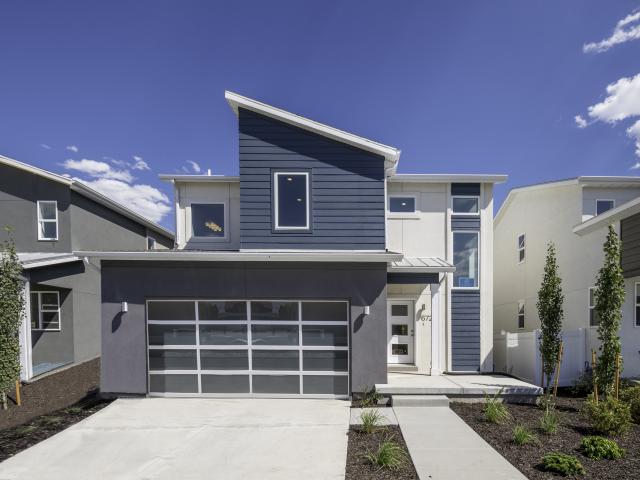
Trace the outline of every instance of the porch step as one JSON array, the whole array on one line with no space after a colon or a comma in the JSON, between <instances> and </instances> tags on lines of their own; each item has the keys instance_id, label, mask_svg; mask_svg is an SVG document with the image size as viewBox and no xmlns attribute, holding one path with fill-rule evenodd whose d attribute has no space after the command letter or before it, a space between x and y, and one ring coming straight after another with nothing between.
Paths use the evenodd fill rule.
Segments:
<instances>
[{"instance_id":1,"label":"porch step","mask_svg":"<svg viewBox=\"0 0 640 480\"><path fill-rule=\"evenodd\" d=\"M390 373L418 372L418 368L416 365L404 364L388 364L387 368L387 372Z\"/></svg>"},{"instance_id":2,"label":"porch step","mask_svg":"<svg viewBox=\"0 0 640 480\"><path fill-rule=\"evenodd\" d=\"M391 403L393 407L449 407L449 398L444 395L391 395Z\"/></svg>"}]
</instances>

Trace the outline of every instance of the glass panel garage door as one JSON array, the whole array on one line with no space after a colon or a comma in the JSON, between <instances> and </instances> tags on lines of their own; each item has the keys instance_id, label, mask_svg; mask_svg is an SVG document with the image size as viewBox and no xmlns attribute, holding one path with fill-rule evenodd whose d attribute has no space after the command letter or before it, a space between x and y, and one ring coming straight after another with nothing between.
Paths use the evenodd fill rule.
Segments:
<instances>
[{"instance_id":1,"label":"glass panel garage door","mask_svg":"<svg viewBox=\"0 0 640 480\"><path fill-rule=\"evenodd\" d=\"M349 362L348 340L349 334L349 303L344 301L204 300L154 300L147 303L149 391L151 395L272 396L317 396L347 397L349 392L348 380Z\"/></svg>"}]
</instances>

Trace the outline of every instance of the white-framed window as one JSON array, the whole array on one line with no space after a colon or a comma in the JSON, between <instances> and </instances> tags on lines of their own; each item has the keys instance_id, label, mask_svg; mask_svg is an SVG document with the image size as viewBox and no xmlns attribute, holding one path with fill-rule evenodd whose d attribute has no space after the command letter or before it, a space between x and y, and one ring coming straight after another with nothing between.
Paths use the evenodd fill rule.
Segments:
<instances>
[{"instance_id":1,"label":"white-framed window","mask_svg":"<svg viewBox=\"0 0 640 480\"><path fill-rule=\"evenodd\" d=\"M156 248L156 240L155 238L151 236L147 236L146 240L147 244L147 250L155 250Z\"/></svg>"},{"instance_id":2,"label":"white-framed window","mask_svg":"<svg viewBox=\"0 0 640 480\"><path fill-rule=\"evenodd\" d=\"M479 197L472 195L453 195L452 198L452 213L460 215L479 215L480 211L479 206Z\"/></svg>"},{"instance_id":3,"label":"white-framed window","mask_svg":"<svg viewBox=\"0 0 640 480\"><path fill-rule=\"evenodd\" d=\"M401 193L403 194L392 194L388 195L388 203L387 207L389 213L396 214L412 214L416 213L417 209L417 196L412 194Z\"/></svg>"},{"instance_id":4,"label":"white-framed window","mask_svg":"<svg viewBox=\"0 0 640 480\"><path fill-rule=\"evenodd\" d=\"M274 221L276 230L309 230L310 226L309 217L309 172L274 172Z\"/></svg>"},{"instance_id":5,"label":"white-framed window","mask_svg":"<svg viewBox=\"0 0 640 480\"><path fill-rule=\"evenodd\" d=\"M517 243L518 255L518 263L522 263L525 261L526 255L526 236L523 232L523 234L518 235Z\"/></svg>"},{"instance_id":6,"label":"white-framed window","mask_svg":"<svg viewBox=\"0 0 640 480\"><path fill-rule=\"evenodd\" d=\"M640 327L640 282L636 282L634 288L634 307L635 305L634 312L634 323L636 327Z\"/></svg>"},{"instance_id":7,"label":"white-framed window","mask_svg":"<svg viewBox=\"0 0 640 480\"><path fill-rule=\"evenodd\" d=\"M525 327L525 304L524 300L522 300L518 302L517 322L518 328L519 329L524 329Z\"/></svg>"},{"instance_id":8,"label":"white-framed window","mask_svg":"<svg viewBox=\"0 0 640 480\"><path fill-rule=\"evenodd\" d=\"M37 203L38 238L41 241L47 241L58 240L58 218L57 201L45 201L39 200Z\"/></svg>"},{"instance_id":9,"label":"white-framed window","mask_svg":"<svg viewBox=\"0 0 640 480\"><path fill-rule=\"evenodd\" d=\"M31 330L61 331L61 314L59 292L55 291L39 291L30 293L31 313Z\"/></svg>"},{"instance_id":10,"label":"white-framed window","mask_svg":"<svg viewBox=\"0 0 640 480\"><path fill-rule=\"evenodd\" d=\"M611 209L615 208L615 200L609 199L597 199L596 202L596 215L598 215L602 214Z\"/></svg>"},{"instance_id":11,"label":"white-framed window","mask_svg":"<svg viewBox=\"0 0 640 480\"><path fill-rule=\"evenodd\" d=\"M223 202L202 203L194 202L189 205L190 217L191 237L200 240L223 240L228 238L227 234L228 212L227 204Z\"/></svg>"},{"instance_id":12,"label":"white-framed window","mask_svg":"<svg viewBox=\"0 0 640 480\"><path fill-rule=\"evenodd\" d=\"M462 289L479 289L479 232L475 231L453 231L453 260L456 270L453 274L453 288Z\"/></svg>"},{"instance_id":13,"label":"white-framed window","mask_svg":"<svg viewBox=\"0 0 640 480\"><path fill-rule=\"evenodd\" d=\"M597 326L599 323L599 317L595 307L596 307L596 287L590 287L589 290L588 306L589 312L589 326Z\"/></svg>"}]
</instances>

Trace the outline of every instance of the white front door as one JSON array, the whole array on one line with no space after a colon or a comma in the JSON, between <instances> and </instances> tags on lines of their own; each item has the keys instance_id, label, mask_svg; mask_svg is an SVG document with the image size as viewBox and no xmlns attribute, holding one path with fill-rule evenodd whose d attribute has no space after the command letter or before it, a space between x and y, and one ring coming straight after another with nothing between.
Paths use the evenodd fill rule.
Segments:
<instances>
[{"instance_id":1,"label":"white front door","mask_svg":"<svg viewBox=\"0 0 640 480\"><path fill-rule=\"evenodd\" d=\"M388 327L388 364L414 364L414 326L413 301L398 301L388 300L388 307L387 317Z\"/></svg>"}]
</instances>

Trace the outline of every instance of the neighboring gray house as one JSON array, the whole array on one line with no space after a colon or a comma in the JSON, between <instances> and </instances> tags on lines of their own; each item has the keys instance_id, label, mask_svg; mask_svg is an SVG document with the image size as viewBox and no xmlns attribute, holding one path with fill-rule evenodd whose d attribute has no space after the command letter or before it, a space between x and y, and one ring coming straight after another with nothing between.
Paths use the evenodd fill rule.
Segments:
<instances>
[{"instance_id":1,"label":"neighboring gray house","mask_svg":"<svg viewBox=\"0 0 640 480\"><path fill-rule=\"evenodd\" d=\"M0 155L0 227L10 227L24 272L27 304L21 335L21 379L28 380L61 367L83 362L100 356L100 276L99 265L72 254L73 250L137 250L173 248L173 233L111 200L80 182L4 157ZM3 230L2 239L8 238Z\"/></svg>"},{"instance_id":2,"label":"neighboring gray house","mask_svg":"<svg viewBox=\"0 0 640 480\"><path fill-rule=\"evenodd\" d=\"M102 272L102 355L101 390L105 393L164 395L344 397L387 380L388 369L435 375L445 372L484 372L492 370L492 284L493 184L507 179L501 175L396 175L401 151L227 91L226 98L239 121L239 176L162 175L174 185L176 212L176 250L159 252L76 252L100 260Z\"/></svg>"}]
</instances>

